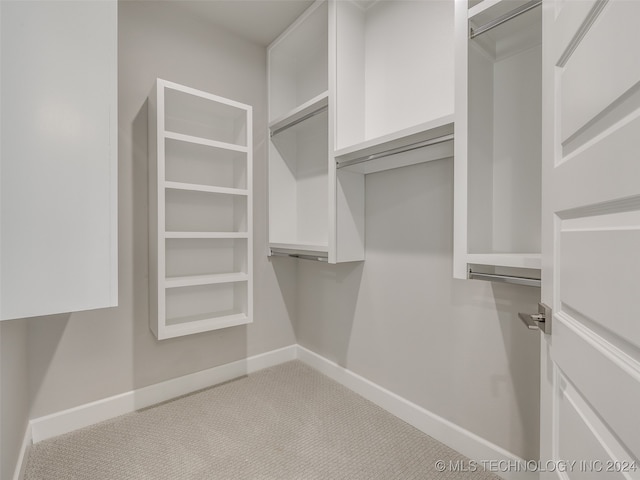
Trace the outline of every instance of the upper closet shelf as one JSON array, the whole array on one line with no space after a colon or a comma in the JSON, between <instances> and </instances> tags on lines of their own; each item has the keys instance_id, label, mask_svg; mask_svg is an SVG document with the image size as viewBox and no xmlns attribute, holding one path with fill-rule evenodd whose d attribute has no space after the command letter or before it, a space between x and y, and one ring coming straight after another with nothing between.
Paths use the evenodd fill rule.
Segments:
<instances>
[{"instance_id":1,"label":"upper closet shelf","mask_svg":"<svg viewBox=\"0 0 640 480\"><path fill-rule=\"evenodd\" d=\"M224 142L223 142L190 135L187 135L170 131L164 131L164 137L170 139L195 144L202 145L239 152L248 152L248 147Z\"/></svg>"},{"instance_id":2,"label":"upper closet shelf","mask_svg":"<svg viewBox=\"0 0 640 480\"><path fill-rule=\"evenodd\" d=\"M485 253L481 254L467 254L466 260L468 264L497 266L515 268L541 269L541 255L538 253L530 253L526 254L517 253L513 254L507 253Z\"/></svg>"},{"instance_id":3,"label":"upper closet shelf","mask_svg":"<svg viewBox=\"0 0 640 480\"><path fill-rule=\"evenodd\" d=\"M447 115L440 118L373 139L339 150L335 152L337 168L367 174L444 158L453 157L454 115ZM403 153L413 151L420 148L420 155L397 155Z\"/></svg>"},{"instance_id":4,"label":"upper closet shelf","mask_svg":"<svg viewBox=\"0 0 640 480\"><path fill-rule=\"evenodd\" d=\"M318 260L322 261L326 261L328 254L328 246L326 245L280 243L271 242L268 244L271 255L279 255L298 257L296 256L305 257L313 257Z\"/></svg>"},{"instance_id":5,"label":"upper closet shelf","mask_svg":"<svg viewBox=\"0 0 640 480\"><path fill-rule=\"evenodd\" d=\"M242 189L225 187L221 187L197 184L169 181L165 181L164 184L166 189L193 191L201 192L234 195L247 196L250 192L246 189Z\"/></svg>"},{"instance_id":6,"label":"upper closet shelf","mask_svg":"<svg viewBox=\"0 0 640 480\"><path fill-rule=\"evenodd\" d=\"M294 126L315 115L325 111L328 107L328 91L326 91L313 98L282 116L269 123L270 132L272 136L276 135L282 131Z\"/></svg>"}]
</instances>

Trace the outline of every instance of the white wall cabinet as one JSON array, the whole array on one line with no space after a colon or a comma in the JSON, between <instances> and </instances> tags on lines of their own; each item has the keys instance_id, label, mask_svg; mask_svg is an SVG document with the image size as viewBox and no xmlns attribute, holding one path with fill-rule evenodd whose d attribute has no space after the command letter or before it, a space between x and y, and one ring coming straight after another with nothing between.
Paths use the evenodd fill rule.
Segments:
<instances>
[{"instance_id":1,"label":"white wall cabinet","mask_svg":"<svg viewBox=\"0 0 640 480\"><path fill-rule=\"evenodd\" d=\"M475 278L539 286L540 270L541 148L541 9L538 2L503 0L482 0L469 8L466 0L456 2L456 96L454 278Z\"/></svg>"},{"instance_id":2,"label":"white wall cabinet","mask_svg":"<svg viewBox=\"0 0 640 480\"><path fill-rule=\"evenodd\" d=\"M269 253L305 256L334 263L364 260L365 234L365 174L453 156L453 3L447 2L413 1L346 1L318 0L269 47L269 111L271 140L269 154Z\"/></svg>"},{"instance_id":3,"label":"white wall cabinet","mask_svg":"<svg viewBox=\"0 0 640 480\"><path fill-rule=\"evenodd\" d=\"M1 118L0 316L2 320L116 306L118 301L117 168L117 1L98 2L0 2L1 32Z\"/></svg>"},{"instance_id":4,"label":"white wall cabinet","mask_svg":"<svg viewBox=\"0 0 640 480\"><path fill-rule=\"evenodd\" d=\"M158 79L149 99L150 326L158 340L249 323L252 319L253 298L252 221L252 107L195 89Z\"/></svg>"}]
</instances>

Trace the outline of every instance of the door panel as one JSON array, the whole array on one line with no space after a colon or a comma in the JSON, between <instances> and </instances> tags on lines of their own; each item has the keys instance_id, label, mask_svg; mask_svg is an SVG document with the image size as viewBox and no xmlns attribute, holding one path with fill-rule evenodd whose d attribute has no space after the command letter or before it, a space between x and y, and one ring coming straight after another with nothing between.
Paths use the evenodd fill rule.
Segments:
<instances>
[{"instance_id":1,"label":"door panel","mask_svg":"<svg viewBox=\"0 0 640 480\"><path fill-rule=\"evenodd\" d=\"M572 1L558 0L553 3L556 18L555 20L557 35L554 47L554 54L555 58L560 58L562 54L567 48L572 39L573 35L584 22L595 4L601 0L594 0Z\"/></svg>"},{"instance_id":2,"label":"door panel","mask_svg":"<svg viewBox=\"0 0 640 480\"><path fill-rule=\"evenodd\" d=\"M564 231L561 235L560 246L560 286L562 310L568 313L570 309L600 326L619 336L621 340L630 342L640 349L640 302L635 301L638 297L637 280L640 276L640 255L629 256L628 252L640 247L640 229L612 229Z\"/></svg>"},{"instance_id":3,"label":"door panel","mask_svg":"<svg viewBox=\"0 0 640 480\"><path fill-rule=\"evenodd\" d=\"M640 44L640 31L637 27L637 22L640 15L640 2L619 0L608 2L596 20L582 39L578 47L569 58L562 72L561 105L562 143L596 117L638 82L640 75L640 62L633 49L628 46Z\"/></svg>"},{"instance_id":4,"label":"door panel","mask_svg":"<svg viewBox=\"0 0 640 480\"><path fill-rule=\"evenodd\" d=\"M640 478L640 301L640 74L640 2L625 0L567 1L543 0L543 272L542 299L553 307L552 336L544 335L541 365L546 373L541 379L541 450L543 460L578 460L602 462L630 460L638 462L635 470L607 474L606 478ZM555 478L603 478L604 472L580 468L564 474L550 472L547 476Z\"/></svg>"},{"instance_id":5,"label":"door panel","mask_svg":"<svg viewBox=\"0 0 640 480\"><path fill-rule=\"evenodd\" d=\"M636 361L589 329L579 319L563 311L555 315L554 334L552 357L557 366L566 376L580 394L586 398L598 416L602 418L609 430L620 439L623 446L636 457L640 451L640 417L637 412L640 401L640 366ZM573 438L572 441L579 443L591 441L587 438Z\"/></svg>"},{"instance_id":6,"label":"door panel","mask_svg":"<svg viewBox=\"0 0 640 480\"><path fill-rule=\"evenodd\" d=\"M610 434L585 401L560 373L556 394L558 424L556 433L558 449L558 457L574 463L568 470L568 477L573 480L594 480L601 479L604 471L611 467L612 472L606 472L606 479L616 480L629 477L628 473L633 473L630 467L628 472L616 471L615 467L619 465L621 471L626 462L632 465L632 461L615 439L611 438ZM582 442L576 442L575 438L581 438ZM608 446L614 444L614 449Z\"/></svg>"},{"instance_id":7,"label":"door panel","mask_svg":"<svg viewBox=\"0 0 640 480\"><path fill-rule=\"evenodd\" d=\"M557 187L554 193L557 209L563 211L581 206L602 203L618 199L631 197L638 193L638 182L640 178L640 144L637 136L640 129L640 108L636 107L634 114L626 117L592 142L564 157L562 163L556 168L555 177ZM573 182L577 175L583 176L589 181ZM571 189L562 189L567 185L572 185Z\"/></svg>"}]
</instances>

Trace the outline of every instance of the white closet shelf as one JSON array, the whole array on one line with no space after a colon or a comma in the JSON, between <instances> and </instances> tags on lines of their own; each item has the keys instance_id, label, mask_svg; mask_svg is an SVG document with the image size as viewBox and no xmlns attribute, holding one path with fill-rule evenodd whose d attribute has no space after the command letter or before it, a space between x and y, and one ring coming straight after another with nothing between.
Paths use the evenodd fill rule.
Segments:
<instances>
[{"instance_id":1,"label":"white closet shelf","mask_svg":"<svg viewBox=\"0 0 640 480\"><path fill-rule=\"evenodd\" d=\"M192 191L211 193L246 196L250 193L245 189L212 186L197 184L186 183L169 181L165 181L165 188L168 189Z\"/></svg>"},{"instance_id":2,"label":"white closet shelf","mask_svg":"<svg viewBox=\"0 0 640 480\"><path fill-rule=\"evenodd\" d=\"M168 131L164 131L164 137L169 139L195 144L208 146L216 148L245 153L248 153L248 147L204 138Z\"/></svg>"},{"instance_id":3,"label":"white closet shelf","mask_svg":"<svg viewBox=\"0 0 640 480\"><path fill-rule=\"evenodd\" d=\"M246 232L192 232L172 231L168 231L163 235L168 239L236 239L249 238L248 233Z\"/></svg>"},{"instance_id":4,"label":"white closet shelf","mask_svg":"<svg viewBox=\"0 0 640 480\"><path fill-rule=\"evenodd\" d=\"M475 23L484 23L518 9L531 2L531 0L484 0L479 3L468 10L468 16L469 20Z\"/></svg>"},{"instance_id":5,"label":"white closet shelf","mask_svg":"<svg viewBox=\"0 0 640 480\"><path fill-rule=\"evenodd\" d=\"M162 339L170 338L198 333L222 328L226 328L251 323L250 319L245 313L217 314L207 314L168 319L169 324L164 327L163 332Z\"/></svg>"},{"instance_id":6,"label":"white closet shelf","mask_svg":"<svg viewBox=\"0 0 640 480\"><path fill-rule=\"evenodd\" d=\"M339 168L367 174L453 156L454 115L451 114L411 127L389 134L362 142L336 151L335 156ZM423 154L419 156L401 156L396 154L418 149L422 149Z\"/></svg>"},{"instance_id":7,"label":"white closet shelf","mask_svg":"<svg viewBox=\"0 0 640 480\"><path fill-rule=\"evenodd\" d=\"M287 113L269 123L269 128L272 135L273 135L282 130L292 126L321 111L328 107L328 91L325 91Z\"/></svg>"},{"instance_id":8,"label":"white closet shelf","mask_svg":"<svg viewBox=\"0 0 640 480\"><path fill-rule=\"evenodd\" d=\"M283 252L283 253L296 254L311 255L326 256L328 252L328 245L308 244L280 243L274 243L270 242L268 246L271 250Z\"/></svg>"},{"instance_id":9,"label":"white closet shelf","mask_svg":"<svg viewBox=\"0 0 640 480\"><path fill-rule=\"evenodd\" d=\"M248 281L248 275L243 272L239 272L235 273L213 274L184 276L176 277L167 277L165 281L165 288L174 288L194 286L227 283L241 282Z\"/></svg>"},{"instance_id":10,"label":"white closet shelf","mask_svg":"<svg viewBox=\"0 0 640 480\"><path fill-rule=\"evenodd\" d=\"M541 269L541 254L537 253L489 253L485 254L467 254L467 263L472 264L494 266L517 268L537 269Z\"/></svg>"}]
</instances>

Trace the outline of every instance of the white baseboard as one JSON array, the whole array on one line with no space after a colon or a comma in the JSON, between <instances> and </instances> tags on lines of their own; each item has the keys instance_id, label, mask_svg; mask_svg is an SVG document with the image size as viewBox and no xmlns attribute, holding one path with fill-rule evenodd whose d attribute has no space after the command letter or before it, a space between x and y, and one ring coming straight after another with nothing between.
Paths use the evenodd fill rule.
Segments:
<instances>
[{"instance_id":1,"label":"white baseboard","mask_svg":"<svg viewBox=\"0 0 640 480\"><path fill-rule=\"evenodd\" d=\"M283 348L163 382L31 420L14 480L20 480L28 446L34 443L128 413L218 384L272 366L296 359L300 360L418 429L477 462L493 460L507 465L524 464L524 460L487 440L439 416L299 345L292 345ZM537 480L537 474L501 470L493 472L507 480Z\"/></svg>"},{"instance_id":2,"label":"white baseboard","mask_svg":"<svg viewBox=\"0 0 640 480\"><path fill-rule=\"evenodd\" d=\"M26 459L28 456L29 450L32 444L32 432L31 425L28 423L25 433L22 445L19 454L14 475L12 480L23 480L26 466Z\"/></svg>"},{"instance_id":3,"label":"white baseboard","mask_svg":"<svg viewBox=\"0 0 640 480\"><path fill-rule=\"evenodd\" d=\"M402 420L439 441L477 462L494 461L494 464L485 464L496 474L507 480L532 480L538 478L537 474L529 472L505 471L509 465L525 465L525 460L471 432L431 412L323 357L305 348L298 345L298 359L389 412Z\"/></svg>"},{"instance_id":4,"label":"white baseboard","mask_svg":"<svg viewBox=\"0 0 640 480\"><path fill-rule=\"evenodd\" d=\"M292 345L283 348L166 381L48 415L31 420L30 425L34 443L88 426L159 403L234 379L258 370L296 359L297 355L297 345Z\"/></svg>"}]
</instances>

